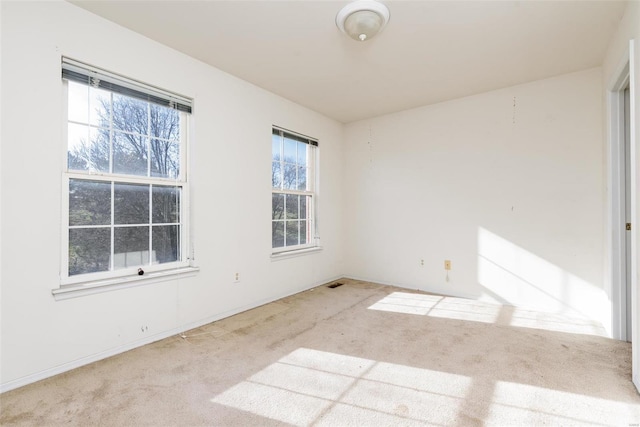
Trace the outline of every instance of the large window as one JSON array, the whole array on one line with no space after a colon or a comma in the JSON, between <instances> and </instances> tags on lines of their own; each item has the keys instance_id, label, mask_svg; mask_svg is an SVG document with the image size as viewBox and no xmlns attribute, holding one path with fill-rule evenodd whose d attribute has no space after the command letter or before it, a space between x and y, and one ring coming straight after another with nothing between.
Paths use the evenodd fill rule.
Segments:
<instances>
[{"instance_id":1,"label":"large window","mask_svg":"<svg viewBox=\"0 0 640 427\"><path fill-rule=\"evenodd\" d=\"M64 237L67 255L63 261L63 284L153 272L187 265L187 216L188 194L186 165L187 119L192 107L189 100L68 59L63 58L62 75L67 92L67 165L64 175L64 185L68 192Z\"/></svg>"},{"instance_id":2,"label":"large window","mask_svg":"<svg viewBox=\"0 0 640 427\"><path fill-rule=\"evenodd\" d=\"M318 142L314 139L275 127L272 131L272 247L274 252L280 252L317 246L315 219L316 191L316 163Z\"/></svg>"}]
</instances>

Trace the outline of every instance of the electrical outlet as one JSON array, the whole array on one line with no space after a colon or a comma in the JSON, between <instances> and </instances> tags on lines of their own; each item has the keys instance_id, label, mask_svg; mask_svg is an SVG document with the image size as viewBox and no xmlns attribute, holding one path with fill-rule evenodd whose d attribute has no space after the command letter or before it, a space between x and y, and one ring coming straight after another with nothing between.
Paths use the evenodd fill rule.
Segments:
<instances>
[{"instance_id":1,"label":"electrical outlet","mask_svg":"<svg viewBox=\"0 0 640 427\"><path fill-rule=\"evenodd\" d=\"M424 267L424 259L420 259L420 266L423 267Z\"/></svg>"},{"instance_id":2,"label":"electrical outlet","mask_svg":"<svg viewBox=\"0 0 640 427\"><path fill-rule=\"evenodd\" d=\"M236 272L234 276L234 283L236 283L240 282L240 273Z\"/></svg>"},{"instance_id":3,"label":"electrical outlet","mask_svg":"<svg viewBox=\"0 0 640 427\"><path fill-rule=\"evenodd\" d=\"M445 270L451 270L451 260L445 260L444 262L444 266Z\"/></svg>"}]
</instances>

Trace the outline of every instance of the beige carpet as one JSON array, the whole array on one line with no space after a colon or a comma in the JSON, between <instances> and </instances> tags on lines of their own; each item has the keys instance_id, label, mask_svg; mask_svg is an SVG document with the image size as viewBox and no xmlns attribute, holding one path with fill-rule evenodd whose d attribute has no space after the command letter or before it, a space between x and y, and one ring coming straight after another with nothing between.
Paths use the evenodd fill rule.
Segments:
<instances>
[{"instance_id":1,"label":"beige carpet","mask_svg":"<svg viewBox=\"0 0 640 427\"><path fill-rule=\"evenodd\" d=\"M1 395L0 425L54 426L59 425L100 426L228 426L317 425L340 426L463 425L637 425L640 421L640 399L631 382L631 345L601 337L602 330L589 322L505 306L437 296L352 280L341 280L344 285L333 289L323 286L208 325L126 353Z\"/></svg>"}]
</instances>

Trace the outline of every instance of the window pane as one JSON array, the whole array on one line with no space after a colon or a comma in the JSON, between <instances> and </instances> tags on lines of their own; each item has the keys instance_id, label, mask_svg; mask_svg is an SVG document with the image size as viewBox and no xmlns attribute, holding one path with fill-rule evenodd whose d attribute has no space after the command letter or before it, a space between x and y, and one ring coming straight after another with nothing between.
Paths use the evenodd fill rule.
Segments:
<instances>
[{"instance_id":1,"label":"window pane","mask_svg":"<svg viewBox=\"0 0 640 427\"><path fill-rule=\"evenodd\" d=\"M179 214L180 198L180 188L172 186L160 186L154 185L152 189L152 217L153 223L178 223L180 220Z\"/></svg>"},{"instance_id":2,"label":"window pane","mask_svg":"<svg viewBox=\"0 0 640 427\"><path fill-rule=\"evenodd\" d=\"M179 142L180 137L180 112L175 109L166 107L156 104L150 104L150 115L151 137Z\"/></svg>"},{"instance_id":3,"label":"window pane","mask_svg":"<svg viewBox=\"0 0 640 427\"><path fill-rule=\"evenodd\" d=\"M148 138L138 135L127 134L120 132L114 132L113 155L113 172L121 174L140 175L146 176L148 168L147 161Z\"/></svg>"},{"instance_id":4,"label":"window pane","mask_svg":"<svg viewBox=\"0 0 640 427\"><path fill-rule=\"evenodd\" d=\"M149 224L149 185L123 184L115 184L114 191L114 224Z\"/></svg>"},{"instance_id":5,"label":"window pane","mask_svg":"<svg viewBox=\"0 0 640 427\"><path fill-rule=\"evenodd\" d=\"M280 189L282 185L282 171L281 164L279 161L276 161L272 162L272 188Z\"/></svg>"},{"instance_id":6,"label":"window pane","mask_svg":"<svg viewBox=\"0 0 640 427\"><path fill-rule=\"evenodd\" d=\"M299 166L306 166L307 164L307 152L308 144L300 142L298 142L297 153L297 162Z\"/></svg>"},{"instance_id":7,"label":"window pane","mask_svg":"<svg viewBox=\"0 0 640 427\"><path fill-rule=\"evenodd\" d=\"M149 115L148 111L149 103L147 102L114 93L113 95L112 114L114 128L120 130L143 135L147 135L148 131Z\"/></svg>"},{"instance_id":8,"label":"window pane","mask_svg":"<svg viewBox=\"0 0 640 427\"><path fill-rule=\"evenodd\" d=\"M152 139L150 148L151 150L151 176L157 177L178 178L180 165L179 145L179 141L171 140Z\"/></svg>"},{"instance_id":9,"label":"window pane","mask_svg":"<svg viewBox=\"0 0 640 427\"><path fill-rule=\"evenodd\" d=\"M90 128L91 151L90 154L90 171L109 172L110 168L109 164L110 156L110 133L108 129L98 128Z\"/></svg>"},{"instance_id":10,"label":"window pane","mask_svg":"<svg viewBox=\"0 0 640 427\"><path fill-rule=\"evenodd\" d=\"M68 126L68 168L71 170L81 170L107 172L109 171L109 134L108 130L90 128L87 126L70 123Z\"/></svg>"},{"instance_id":11,"label":"window pane","mask_svg":"<svg viewBox=\"0 0 640 427\"><path fill-rule=\"evenodd\" d=\"M281 137L278 135L273 135L272 133L272 160L280 160L281 141Z\"/></svg>"},{"instance_id":12,"label":"window pane","mask_svg":"<svg viewBox=\"0 0 640 427\"><path fill-rule=\"evenodd\" d=\"M297 174L296 167L294 164L284 163L283 189L297 189Z\"/></svg>"},{"instance_id":13,"label":"window pane","mask_svg":"<svg viewBox=\"0 0 640 427\"><path fill-rule=\"evenodd\" d=\"M111 92L101 89L90 87L89 93L90 99L90 112L89 110L90 122L92 125L106 128L110 128L111 114Z\"/></svg>"},{"instance_id":14,"label":"window pane","mask_svg":"<svg viewBox=\"0 0 640 427\"><path fill-rule=\"evenodd\" d=\"M300 196L296 195L286 195L286 219L298 219L299 199Z\"/></svg>"},{"instance_id":15,"label":"window pane","mask_svg":"<svg viewBox=\"0 0 640 427\"><path fill-rule=\"evenodd\" d=\"M307 201L310 196L301 196L300 199L300 211L299 209L300 215L300 219L306 219L308 216L307 209L307 205L308 205Z\"/></svg>"},{"instance_id":16,"label":"window pane","mask_svg":"<svg viewBox=\"0 0 640 427\"><path fill-rule=\"evenodd\" d=\"M284 140L284 161L291 163L296 163L297 153L296 149L297 147L297 141L292 140L285 137Z\"/></svg>"},{"instance_id":17,"label":"window pane","mask_svg":"<svg viewBox=\"0 0 640 427\"><path fill-rule=\"evenodd\" d=\"M69 225L73 226L84 225L109 225L111 221L111 184L107 182L89 181L69 179Z\"/></svg>"},{"instance_id":18,"label":"window pane","mask_svg":"<svg viewBox=\"0 0 640 427\"><path fill-rule=\"evenodd\" d=\"M272 194L272 219L275 220L284 219L284 204L285 194Z\"/></svg>"},{"instance_id":19,"label":"window pane","mask_svg":"<svg viewBox=\"0 0 640 427\"><path fill-rule=\"evenodd\" d=\"M152 263L164 263L177 261L179 253L179 227L175 225L171 226L154 226L152 229Z\"/></svg>"},{"instance_id":20,"label":"window pane","mask_svg":"<svg viewBox=\"0 0 640 427\"><path fill-rule=\"evenodd\" d=\"M275 248L284 246L284 221L272 221L272 247Z\"/></svg>"},{"instance_id":21,"label":"window pane","mask_svg":"<svg viewBox=\"0 0 640 427\"><path fill-rule=\"evenodd\" d=\"M69 276L80 274L107 271L109 270L110 252L111 247L110 242L110 228L93 228L89 229L69 229Z\"/></svg>"},{"instance_id":22,"label":"window pane","mask_svg":"<svg viewBox=\"0 0 640 427\"><path fill-rule=\"evenodd\" d=\"M308 236L307 230L308 222L306 221L300 221L300 244L306 244L308 243L307 238L307 234Z\"/></svg>"},{"instance_id":23,"label":"window pane","mask_svg":"<svg viewBox=\"0 0 640 427\"><path fill-rule=\"evenodd\" d=\"M305 167L298 167L298 187L296 187L300 190L306 190L307 188L307 168Z\"/></svg>"},{"instance_id":24,"label":"window pane","mask_svg":"<svg viewBox=\"0 0 640 427\"><path fill-rule=\"evenodd\" d=\"M142 227L116 227L114 230L114 269L119 269L149 264L149 226Z\"/></svg>"},{"instance_id":25,"label":"window pane","mask_svg":"<svg viewBox=\"0 0 640 427\"><path fill-rule=\"evenodd\" d=\"M72 81L68 81L68 120L85 123L89 122L88 114L89 112L89 86Z\"/></svg>"},{"instance_id":26,"label":"window pane","mask_svg":"<svg viewBox=\"0 0 640 427\"><path fill-rule=\"evenodd\" d=\"M286 246L291 246L299 244L298 237L299 239L299 225L298 221L286 221Z\"/></svg>"},{"instance_id":27,"label":"window pane","mask_svg":"<svg viewBox=\"0 0 640 427\"><path fill-rule=\"evenodd\" d=\"M89 134L89 128L88 126L69 123L67 130L68 158L68 168L71 170L89 170L91 157L90 151Z\"/></svg>"}]
</instances>

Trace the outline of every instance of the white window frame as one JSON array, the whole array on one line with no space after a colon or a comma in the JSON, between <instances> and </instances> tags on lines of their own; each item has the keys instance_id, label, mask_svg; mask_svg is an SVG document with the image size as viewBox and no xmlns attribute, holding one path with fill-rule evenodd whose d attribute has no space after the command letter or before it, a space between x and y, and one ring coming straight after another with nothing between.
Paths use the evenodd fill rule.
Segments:
<instances>
[{"instance_id":1,"label":"white window frame","mask_svg":"<svg viewBox=\"0 0 640 427\"><path fill-rule=\"evenodd\" d=\"M179 176L175 178L154 177L91 171L68 170L68 137L67 132L70 121L68 115L68 79L62 78L63 96L63 130L62 213L60 287L51 291L58 300L90 293L100 292L116 288L164 280L176 276L193 275L198 269L194 266L193 251L190 240L190 212L189 169L189 126L193 116L184 110L180 111L180 168ZM147 263L126 268L114 269L115 260L110 257L110 271L86 273L69 276L69 230L73 227L69 225L69 185L71 179L90 181L111 182L111 225L102 227L111 229L112 249L113 254L113 231L115 226L113 216L114 199L113 194L114 184L135 184L167 186L180 187L179 220L179 257L177 261L158 264ZM79 69L91 75L95 74L102 78L114 81L118 84L149 94L151 98L157 95L170 100L168 106L175 106L175 102L186 103L190 112L191 100L73 60L63 57L63 69ZM155 225L150 218L150 230ZM139 275L139 268L144 269L144 274Z\"/></svg>"},{"instance_id":2,"label":"white window frame","mask_svg":"<svg viewBox=\"0 0 640 427\"><path fill-rule=\"evenodd\" d=\"M307 163L308 167L307 180L307 190L299 190L279 188L272 187L272 195L279 194L309 196L310 202L307 202L307 237L308 243L273 248L273 234L271 243L272 257L276 258L284 256L302 254L320 249L320 239L318 231L318 196L319 144L317 139L308 136L273 124L272 129L272 136L274 131L280 132L280 137L284 139L284 134L288 134L295 137L307 140L310 148L307 151ZM280 158L283 159L283 145L281 144ZM270 161L273 162L273 152ZM286 224L285 226L285 240L286 238ZM273 217L270 224L273 224Z\"/></svg>"}]
</instances>

